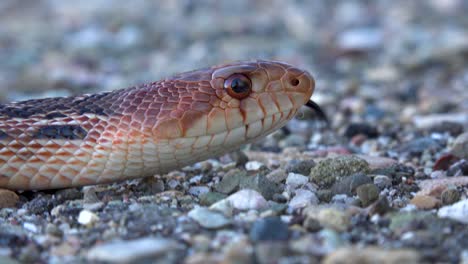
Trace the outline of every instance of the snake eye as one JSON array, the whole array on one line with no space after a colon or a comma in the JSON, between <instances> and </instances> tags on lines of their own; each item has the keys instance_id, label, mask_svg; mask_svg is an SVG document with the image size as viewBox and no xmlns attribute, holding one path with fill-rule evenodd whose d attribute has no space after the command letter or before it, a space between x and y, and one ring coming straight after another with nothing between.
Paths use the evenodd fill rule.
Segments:
<instances>
[{"instance_id":1,"label":"snake eye","mask_svg":"<svg viewBox=\"0 0 468 264\"><path fill-rule=\"evenodd\" d=\"M224 81L224 88L226 89L228 94L232 97L240 100L245 98L250 95L252 87L250 79L244 75L240 74L234 74Z\"/></svg>"}]
</instances>

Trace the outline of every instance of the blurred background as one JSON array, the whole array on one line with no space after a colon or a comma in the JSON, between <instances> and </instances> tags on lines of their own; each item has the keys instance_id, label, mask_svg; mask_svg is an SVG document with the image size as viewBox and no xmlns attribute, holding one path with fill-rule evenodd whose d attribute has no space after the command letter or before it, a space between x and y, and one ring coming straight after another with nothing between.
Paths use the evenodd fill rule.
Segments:
<instances>
[{"instance_id":1,"label":"blurred background","mask_svg":"<svg viewBox=\"0 0 468 264\"><path fill-rule=\"evenodd\" d=\"M117 89L158 79L175 73L230 61L259 58L281 60L307 69L317 78L317 91L312 98L331 112L342 109L334 121L338 125L340 118L380 120L390 113L391 121L409 121L415 114L468 112L468 2L461 0L396 1L392 0L366 1L289 1L273 0L201 1L179 0L152 1L136 0L129 1L93 0L86 1L32 0L27 1L3 0L0 4L0 102L51 96L61 96Z\"/></svg>"}]
</instances>

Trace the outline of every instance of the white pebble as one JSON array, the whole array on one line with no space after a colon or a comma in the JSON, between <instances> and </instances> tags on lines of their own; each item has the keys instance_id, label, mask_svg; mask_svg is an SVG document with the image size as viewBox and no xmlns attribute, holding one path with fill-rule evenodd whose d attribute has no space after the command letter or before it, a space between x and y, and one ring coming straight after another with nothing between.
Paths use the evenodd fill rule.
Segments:
<instances>
[{"instance_id":1,"label":"white pebble","mask_svg":"<svg viewBox=\"0 0 468 264\"><path fill-rule=\"evenodd\" d=\"M440 208L438 212L438 216L442 218L449 218L463 223L468 224L468 199L466 199L458 202L454 204Z\"/></svg>"},{"instance_id":2,"label":"white pebble","mask_svg":"<svg viewBox=\"0 0 468 264\"><path fill-rule=\"evenodd\" d=\"M83 225L90 225L98 221L99 219L99 217L95 214L92 212L88 210L82 210L79 214L78 219L78 223L82 224Z\"/></svg>"}]
</instances>

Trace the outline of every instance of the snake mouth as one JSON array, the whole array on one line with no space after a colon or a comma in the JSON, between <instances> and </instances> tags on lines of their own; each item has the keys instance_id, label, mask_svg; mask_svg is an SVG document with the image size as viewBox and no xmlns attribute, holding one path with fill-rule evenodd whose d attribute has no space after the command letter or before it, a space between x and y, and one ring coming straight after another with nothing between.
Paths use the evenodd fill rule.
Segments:
<instances>
[{"instance_id":1,"label":"snake mouth","mask_svg":"<svg viewBox=\"0 0 468 264\"><path fill-rule=\"evenodd\" d=\"M318 104L311 100L310 100L304 105L306 106L313 110L315 112L319 119L327 123L328 125L329 121L325 113Z\"/></svg>"}]
</instances>

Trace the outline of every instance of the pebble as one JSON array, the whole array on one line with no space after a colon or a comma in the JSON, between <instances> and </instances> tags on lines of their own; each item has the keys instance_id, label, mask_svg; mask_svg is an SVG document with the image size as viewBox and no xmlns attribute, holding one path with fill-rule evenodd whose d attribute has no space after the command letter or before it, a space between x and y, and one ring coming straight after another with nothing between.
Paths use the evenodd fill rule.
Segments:
<instances>
[{"instance_id":1,"label":"pebble","mask_svg":"<svg viewBox=\"0 0 468 264\"><path fill-rule=\"evenodd\" d=\"M434 197L426 195L417 195L411 199L411 204L415 205L418 209L426 210L435 208L439 206L440 204L440 200Z\"/></svg>"},{"instance_id":2,"label":"pebble","mask_svg":"<svg viewBox=\"0 0 468 264\"><path fill-rule=\"evenodd\" d=\"M390 188L392 186L392 182L391 178L385 175L376 175L374 178L374 183L378 188L382 190L386 188Z\"/></svg>"},{"instance_id":3,"label":"pebble","mask_svg":"<svg viewBox=\"0 0 468 264\"><path fill-rule=\"evenodd\" d=\"M296 188L304 185L307 183L308 183L309 178L306 176L299 174L290 172L287 177L286 181L286 185L291 186L289 187Z\"/></svg>"},{"instance_id":4,"label":"pebble","mask_svg":"<svg viewBox=\"0 0 468 264\"><path fill-rule=\"evenodd\" d=\"M261 210L267 208L268 204L264 197L258 192L254 190L249 189L245 189L239 191L220 201L212 205L211 208L215 208L220 205L227 202L232 208L243 211L246 210Z\"/></svg>"},{"instance_id":5,"label":"pebble","mask_svg":"<svg viewBox=\"0 0 468 264\"><path fill-rule=\"evenodd\" d=\"M446 172L447 176L455 176L468 175L468 161L467 159L463 159L453 164L448 168Z\"/></svg>"},{"instance_id":6,"label":"pebble","mask_svg":"<svg viewBox=\"0 0 468 264\"><path fill-rule=\"evenodd\" d=\"M272 171L266 175L266 178L272 182L276 183L280 183L286 179L288 175L288 173L283 169L279 168Z\"/></svg>"},{"instance_id":7,"label":"pebble","mask_svg":"<svg viewBox=\"0 0 468 264\"><path fill-rule=\"evenodd\" d=\"M220 193L227 194L229 194L235 191L239 188L239 184L241 179L247 176L247 172L237 169L233 169L235 170L231 170L224 175L220 182L215 185L215 190Z\"/></svg>"},{"instance_id":8,"label":"pebble","mask_svg":"<svg viewBox=\"0 0 468 264\"><path fill-rule=\"evenodd\" d=\"M403 142L396 150L400 153L404 155L414 156L418 156L420 155L425 151L435 152L441 149L442 148L442 144L438 141L432 138L428 137L421 137L423 138L418 138L407 142Z\"/></svg>"},{"instance_id":9,"label":"pebble","mask_svg":"<svg viewBox=\"0 0 468 264\"><path fill-rule=\"evenodd\" d=\"M406 263L410 264L412 263L416 264L421 262L421 258L417 251L409 249L400 249L396 250L373 247L355 248L357 247L346 247L337 250L326 256L323 261L324 264L358 263L374 263L397 264Z\"/></svg>"},{"instance_id":10,"label":"pebble","mask_svg":"<svg viewBox=\"0 0 468 264\"><path fill-rule=\"evenodd\" d=\"M282 221L279 217L266 217L255 221L250 229L249 236L251 240L255 242L262 241L283 241L287 240L289 236L288 225Z\"/></svg>"},{"instance_id":11,"label":"pebble","mask_svg":"<svg viewBox=\"0 0 468 264\"><path fill-rule=\"evenodd\" d=\"M199 197L200 201L200 205L205 206L209 206L227 197L226 195L221 193L215 192L208 192L206 193L202 193Z\"/></svg>"},{"instance_id":12,"label":"pebble","mask_svg":"<svg viewBox=\"0 0 468 264\"><path fill-rule=\"evenodd\" d=\"M416 195L429 195L437 197L441 195L443 191L450 187L456 187L468 185L468 176L462 176L458 177L449 177L436 179L432 179L424 180L418 183L420 190Z\"/></svg>"},{"instance_id":13,"label":"pebble","mask_svg":"<svg viewBox=\"0 0 468 264\"><path fill-rule=\"evenodd\" d=\"M231 224L231 220L225 217L222 213L210 210L210 209L203 207L197 207L188 212L187 216L191 218L195 221L201 226L208 229L218 229L227 226Z\"/></svg>"},{"instance_id":14,"label":"pebble","mask_svg":"<svg viewBox=\"0 0 468 264\"><path fill-rule=\"evenodd\" d=\"M201 195L209 192L210 190L210 188L206 186L193 186L189 188L188 192L192 195L199 197Z\"/></svg>"},{"instance_id":15,"label":"pebble","mask_svg":"<svg viewBox=\"0 0 468 264\"><path fill-rule=\"evenodd\" d=\"M367 123L353 123L349 124L344 133L344 136L348 138L352 138L355 136L360 135L364 135L368 138L375 138L379 136L379 133L376 127L371 125Z\"/></svg>"},{"instance_id":16,"label":"pebble","mask_svg":"<svg viewBox=\"0 0 468 264\"><path fill-rule=\"evenodd\" d=\"M452 164L456 163L459 159L459 158L449 153L450 154L445 154L438 158L435 162L433 168L433 170L441 170L445 171L449 169Z\"/></svg>"},{"instance_id":17,"label":"pebble","mask_svg":"<svg viewBox=\"0 0 468 264\"><path fill-rule=\"evenodd\" d=\"M256 161L250 161L245 164L245 166L246 170L251 171L257 171L261 169L261 168L265 166L263 163Z\"/></svg>"},{"instance_id":18,"label":"pebble","mask_svg":"<svg viewBox=\"0 0 468 264\"><path fill-rule=\"evenodd\" d=\"M87 257L89 261L113 263L140 263L153 262L157 261L163 263L172 263L180 261L183 255L178 254L184 247L174 240L162 238L152 238L148 237L129 241L115 241L97 245L88 250Z\"/></svg>"},{"instance_id":19,"label":"pebble","mask_svg":"<svg viewBox=\"0 0 468 264\"><path fill-rule=\"evenodd\" d=\"M334 230L341 232L347 230L350 224L350 218L348 214L342 210L336 208L330 207L325 207L323 208L314 206L310 206L304 209L303 214L307 220L309 218L315 219L319 222L322 227Z\"/></svg>"},{"instance_id":20,"label":"pebble","mask_svg":"<svg viewBox=\"0 0 468 264\"><path fill-rule=\"evenodd\" d=\"M456 138L450 151L452 154L460 158L467 159L468 161L468 132L466 132L460 135Z\"/></svg>"},{"instance_id":21,"label":"pebble","mask_svg":"<svg viewBox=\"0 0 468 264\"><path fill-rule=\"evenodd\" d=\"M294 160L296 159L289 161L285 168L286 172L291 173L295 173L304 175L308 175L310 174L310 170L316 165L315 161L311 159L303 160Z\"/></svg>"},{"instance_id":22,"label":"pebble","mask_svg":"<svg viewBox=\"0 0 468 264\"><path fill-rule=\"evenodd\" d=\"M363 206L365 207L369 205L375 201L379 198L379 189L376 185L371 183L372 184L365 184L358 187L357 186L356 192Z\"/></svg>"},{"instance_id":23,"label":"pebble","mask_svg":"<svg viewBox=\"0 0 468 264\"><path fill-rule=\"evenodd\" d=\"M441 207L438 212L438 216L442 218L449 218L455 220L456 220L465 224L468 224L468 199L465 199L453 204Z\"/></svg>"},{"instance_id":24,"label":"pebble","mask_svg":"<svg viewBox=\"0 0 468 264\"><path fill-rule=\"evenodd\" d=\"M320 202L319 201L315 193L309 190L303 189L297 189L295 192L295 196L289 201L288 206L290 211L294 211L298 209L306 207L312 205L316 205Z\"/></svg>"},{"instance_id":25,"label":"pebble","mask_svg":"<svg viewBox=\"0 0 468 264\"><path fill-rule=\"evenodd\" d=\"M276 193L280 193L281 191L280 187L275 183L270 181L264 176L260 174L257 174L253 176L247 176L241 179L239 185L240 189L252 189L257 191L260 192L265 199L270 200L272 199L274 194Z\"/></svg>"},{"instance_id":26,"label":"pebble","mask_svg":"<svg viewBox=\"0 0 468 264\"><path fill-rule=\"evenodd\" d=\"M319 162L311 171L310 175L312 180L322 186L330 186L338 179L352 175L359 172L366 173L369 171L369 164L363 159L353 155L347 155L334 158L328 158Z\"/></svg>"},{"instance_id":27,"label":"pebble","mask_svg":"<svg viewBox=\"0 0 468 264\"><path fill-rule=\"evenodd\" d=\"M255 253L256 261L250 263L257 263L261 264L276 263L280 259L282 259L288 255L288 244L284 242L280 241L269 241L267 242L260 242L255 245Z\"/></svg>"},{"instance_id":28,"label":"pebble","mask_svg":"<svg viewBox=\"0 0 468 264\"><path fill-rule=\"evenodd\" d=\"M87 210L82 210L79 214L78 219L78 223L87 226L91 225L95 223L99 220L99 218L96 214L91 211Z\"/></svg>"},{"instance_id":29,"label":"pebble","mask_svg":"<svg viewBox=\"0 0 468 264\"><path fill-rule=\"evenodd\" d=\"M369 169L373 171L375 170L379 170L386 169L390 168L397 164L397 160L390 158L384 157L372 156L357 154L359 155L354 155L357 157L362 159L366 161L369 166Z\"/></svg>"},{"instance_id":30,"label":"pebble","mask_svg":"<svg viewBox=\"0 0 468 264\"><path fill-rule=\"evenodd\" d=\"M16 207L16 206L19 201L19 197L15 192L8 190L4 189L0 189L0 209L3 208L12 208Z\"/></svg>"},{"instance_id":31,"label":"pebble","mask_svg":"<svg viewBox=\"0 0 468 264\"><path fill-rule=\"evenodd\" d=\"M336 181L331 188L331 191L332 195L341 194L345 194L350 196L355 194L358 187L364 184L371 183L372 179L366 175L362 173L358 173L351 175L352 176L342 178Z\"/></svg>"},{"instance_id":32,"label":"pebble","mask_svg":"<svg viewBox=\"0 0 468 264\"><path fill-rule=\"evenodd\" d=\"M444 131L450 130L450 125L447 124L453 124L457 125L464 124L468 122L468 115L465 113L448 113L444 114L439 114L421 115L417 115L413 117L413 122L417 128L421 129L425 129L437 127L438 128L444 129ZM430 129L438 132L440 131L437 129ZM457 130L460 128L456 128Z\"/></svg>"},{"instance_id":33,"label":"pebble","mask_svg":"<svg viewBox=\"0 0 468 264\"><path fill-rule=\"evenodd\" d=\"M461 196L459 191L455 188L448 188L442 192L441 196L441 200L443 205L450 205L458 201L459 201Z\"/></svg>"}]
</instances>

